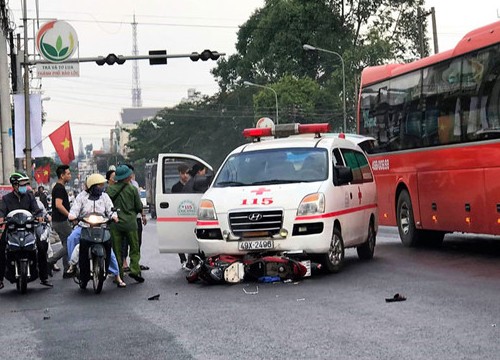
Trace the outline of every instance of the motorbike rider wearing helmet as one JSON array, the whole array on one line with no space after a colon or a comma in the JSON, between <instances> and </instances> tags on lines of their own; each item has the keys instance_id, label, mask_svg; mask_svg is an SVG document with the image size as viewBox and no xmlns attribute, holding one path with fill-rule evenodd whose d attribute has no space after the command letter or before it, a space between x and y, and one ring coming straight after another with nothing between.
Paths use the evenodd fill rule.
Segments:
<instances>
[{"instance_id":1,"label":"motorbike rider wearing helmet","mask_svg":"<svg viewBox=\"0 0 500 360\"><path fill-rule=\"evenodd\" d=\"M36 217L39 222L43 222L42 211L38 206L34 195L28 191L29 179L26 175L16 172L11 175L9 180L13 188L13 191L3 196L0 202L0 222L3 222L8 213L14 210L22 209L31 212ZM47 250L48 246L47 242L42 242L37 236L36 245L38 250L37 255L40 283L45 286L52 287L52 283L48 279L48 275ZM3 281L4 279L6 264L5 249L6 251L6 232L4 231L0 239L0 290L4 287Z\"/></svg>"},{"instance_id":2,"label":"motorbike rider wearing helmet","mask_svg":"<svg viewBox=\"0 0 500 360\"><path fill-rule=\"evenodd\" d=\"M99 213L105 216L111 216L114 221L118 223L118 216L113 210L113 204L108 194L103 192L106 179L100 174L95 173L89 176L86 181L87 190L78 196L75 200L70 210L68 217L70 221L87 216L92 213ZM80 240L79 264L80 270L80 288L85 289L90 278L90 268L88 255L89 243ZM111 256L111 241L103 243L106 251L106 257L105 266L107 271L109 267ZM79 227L88 227L86 223L80 222Z\"/></svg>"}]
</instances>

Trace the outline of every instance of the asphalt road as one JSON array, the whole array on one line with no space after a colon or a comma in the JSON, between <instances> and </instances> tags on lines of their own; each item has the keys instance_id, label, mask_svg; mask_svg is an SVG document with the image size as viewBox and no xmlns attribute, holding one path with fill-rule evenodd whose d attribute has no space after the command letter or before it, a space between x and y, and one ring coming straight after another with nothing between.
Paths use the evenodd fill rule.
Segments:
<instances>
[{"instance_id":1,"label":"asphalt road","mask_svg":"<svg viewBox=\"0 0 500 360\"><path fill-rule=\"evenodd\" d=\"M8 283L0 293L0 359L337 359L500 359L500 239L490 237L448 236L441 249L409 249L403 248L393 228L384 228L379 232L374 260L367 262L358 261L355 249L346 251L346 265L341 273L334 275L317 275L297 283L214 285L188 284L180 267L177 255L158 254L155 223L151 222L145 227L142 262L152 268L143 272L146 282L139 285L126 276L127 288L119 289L108 279L101 295L95 295L91 290L81 291L71 279L63 279L60 273L54 274L54 289L43 288L36 282L30 283L27 295L17 295L14 285ZM388 303L384 300L398 293L405 295L406 301ZM159 300L147 301L148 297L158 294Z\"/></svg>"}]
</instances>

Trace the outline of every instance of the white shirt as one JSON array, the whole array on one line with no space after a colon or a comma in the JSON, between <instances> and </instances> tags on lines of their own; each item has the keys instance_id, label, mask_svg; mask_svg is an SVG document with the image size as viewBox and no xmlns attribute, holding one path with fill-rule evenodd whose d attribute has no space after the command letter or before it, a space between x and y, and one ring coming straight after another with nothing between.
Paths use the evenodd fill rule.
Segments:
<instances>
[{"instance_id":1,"label":"white shirt","mask_svg":"<svg viewBox=\"0 0 500 360\"><path fill-rule=\"evenodd\" d=\"M73 203L70 210L68 217L69 220L73 220L79 218L84 217L92 213L98 213L103 214L106 216L112 216L113 219L118 219L116 212L112 212L113 205L112 201L107 193L102 193L99 199L95 200L89 200L90 194L86 191L82 191L76 198ZM88 225L80 221L79 225L84 227L88 227Z\"/></svg>"}]
</instances>

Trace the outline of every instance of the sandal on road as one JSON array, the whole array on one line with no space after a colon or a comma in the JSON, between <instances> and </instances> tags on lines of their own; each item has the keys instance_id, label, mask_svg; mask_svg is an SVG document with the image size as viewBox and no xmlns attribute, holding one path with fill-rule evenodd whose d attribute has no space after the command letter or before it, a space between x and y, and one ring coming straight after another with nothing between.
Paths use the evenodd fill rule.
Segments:
<instances>
[{"instance_id":1,"label":"sandal on road","mask_svg":"<svg viewBox=\"0 0 500 360\"><path fill-rule=\"evenodd\" d=\"M140 269L143 270L149 270L150 268L149 267L144 265L140 265Z\"/></svg>"},{"instance_id":2,"label":"sandal on road","mask_svg":"<svg viewBox=\"0 0 500 360\"><path fill-rule=\"evenodd\" d=\"M121 282L117 282L117 287L120 288L124 288L126 287L126 283L123 281L119 281Z\"/></svg>"}]
</instances>

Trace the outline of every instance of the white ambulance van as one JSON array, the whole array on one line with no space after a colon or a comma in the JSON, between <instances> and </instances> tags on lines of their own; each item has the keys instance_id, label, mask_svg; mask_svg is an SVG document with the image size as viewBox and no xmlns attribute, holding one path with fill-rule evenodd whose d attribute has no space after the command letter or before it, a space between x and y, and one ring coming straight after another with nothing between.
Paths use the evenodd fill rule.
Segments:
<instances>
[{"instance_id":1,"label":"white ambulance van","mask_svg":"<svg viewBox=\"0 0 500 360\"><path fill-rule=\"evenodd\" d=\"M368 260L373 257L378 227L377 198L375 180L364 152L358 145L344 138L343 133L337 136L325 135L329 130L329 124L284 124L271 127L246 129L243 134L252 141L233 150L212 179L209 189L203 194L173 194L168 190L172 185L172 164L182 162L196 162L208 166L202 159L179 154L160 154L158 161L157 192L157 225L161 252L201 252L206 255L227 254L241 255L251 252L262 253L295 254L300 253L311 259L322 263L329 272L338 272L342 266L345 248L356 247L359 258ZM195 179L196 183L206 181L205 176Z\"/></svg>"}]
</instances>

